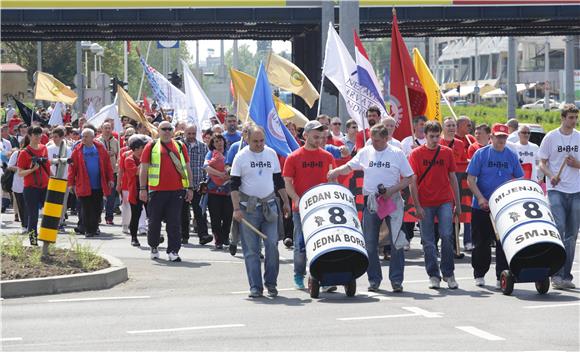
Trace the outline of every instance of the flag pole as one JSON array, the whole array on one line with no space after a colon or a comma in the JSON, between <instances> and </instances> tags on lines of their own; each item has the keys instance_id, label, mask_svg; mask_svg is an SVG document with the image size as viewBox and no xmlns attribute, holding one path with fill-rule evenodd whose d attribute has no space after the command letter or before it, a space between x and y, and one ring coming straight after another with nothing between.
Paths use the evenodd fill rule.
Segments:
<instances>
[{"instance_id":1,"label":"flag pole","mask_svg":"<svg viewBox=\"0 0 580 352\"><path fill-rule=\"evenodd\" d=\"M440 89L440 94L449 108L454 118L457 120L457 118L458 118L451 105L447 98L441 90Z\"/></svg>"},{"instance_id":2,"label":"flag pole","mask_svg":"<svg viewBox=\"0 0 580 352\"><path fill-rule=\"evenodd\" d=\"M325 51L321 76L321 80L319 94L320 96L318 100L318 104L317 115L318 117L320 115L321 107L321 102L323 94L323 87L325 75L324 73L324 69L326 66L326 62L327 58L326 55L326 51L328 44L328 36L326 37L327 41L325 44ZM331 22L329 22L329 27L331 26Z\"/></svg>"},{"instance_id":3,"label":"flag pole","mask_svg":"<svg viewBox=\"0 0 580 352\"><path fill-rule=\"evenodd\" d=\"M406 80L404 67L401 66L401 70L403 78L403 82L405 82L405 86L404 87L406 100L407 102L408 114L410 122L411 136L414 138L415 137L413 123L413 119L409 96L408 91L408 87L406 84ZM396 19L396 10L394 6L392 9L393 18Z\"/></svg>"},{"instance_id":4,"label":"flag pole","mask_svg":"<svg viewBox=\"0 0 580 352\"><path fill-rule=\"evenodd\" d=\"M144 81L145 73L143 70L142 76L140 82L137 99L138 100L141 95ZM151 45L151 41L149 41L146 55L145 60L145 62L147 62L150 50ZM136 47L137 52L139 56L140 58L141 56L137 46Z\"/></svg>"}]
</instances>

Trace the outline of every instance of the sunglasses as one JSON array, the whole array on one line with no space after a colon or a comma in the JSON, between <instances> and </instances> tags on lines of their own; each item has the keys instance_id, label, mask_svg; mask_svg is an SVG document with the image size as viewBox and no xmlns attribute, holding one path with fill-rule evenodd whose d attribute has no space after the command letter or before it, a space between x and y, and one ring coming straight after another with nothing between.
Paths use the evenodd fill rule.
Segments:
<instances>
[{"instance_id":1,"label":"sunglasses","mask_svg":"<svg viewBox=\"0 0 580 352\"><path fill-rule=\"evenodd\" d=\"M528 132L519 132L520 134L525 135L529 135L532 133Z\"/></svg>"},{"instance_id":2,"label":"sunglasses","mask_svg":"<svg viewBox=\"0 0 580 352\"><path fill-rule=\"evenodd\" d=\"M351 128L356 128L359 126L353 125L347 128L353 129Z\"/></svg>"},{"instance_id":3,"label":"sunglasses","mask_svg":"<svg viewBox=\"0 0 580 352\"><path fill-rule=\"evenodd\" d=\"M334 122L336 123L332 123L332 125L336 125L340 126L341 124L342 123Z\"/></svg>"},{"instance_id":4,"label":"sunglasses","mask_svg":"<svg viewBox=\"0 0 580 352\"><path fill-rule=\"evenodd\" d=\"M165 127L167 128L161 128L162 132L163 131L169 132L173 130L173 128L169 127Z\"/></svg>"}]
</instances>

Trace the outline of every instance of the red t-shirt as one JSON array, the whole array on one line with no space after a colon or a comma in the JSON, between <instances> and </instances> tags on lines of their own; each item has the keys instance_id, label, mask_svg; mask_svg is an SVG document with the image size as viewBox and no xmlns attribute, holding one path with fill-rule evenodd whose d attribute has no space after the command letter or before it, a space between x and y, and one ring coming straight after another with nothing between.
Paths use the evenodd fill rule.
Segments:
<instances>
[{"instance_id":1,"label":"red t-shirt","mask_svg":"<svg viewBox=\"0 0 580 352\"><path fill-rule=\"evenodd\" d=\"M165 147L160 146L161 153L160 174L159 184L156 186L149 186L149 191L171 191L183 189L180 172L178 172L169 155ZM144 149L141 158L141 163L145 163L149 164L151 160L151 153L153 145L157 141L152 141L147 144ZM181 144L184 157L186 164L189 164L189 156L186 148L184 144ZM179 156L178 151L173 143L168 143L167 146L172 152Z\"/></svg>"},{"instance_id":2,"label":"red t-shirt","mask_svg":"<svg viewBox=\"0 0 580 352\"><path fill-rule=\"evenodd\" d=\"M308 150L304 147L300 147L289 155L285 161L282 176L293 178L293 185L297 195L301 197L310 187L328 182L327 175L330 167L335 168L335 162L333 156L328 152L320 148L313 150ZM298 204L293 204L294 210L298 210Z\"/></svg>"},{"instance_id":3,"label":"red t-shirt","mask_svg":"<svg viewBox=\"0 0 580 352\"><path fill-rule=\"evenodd\" d=\"M125 166L124 160L125 162L126 153L130 151L128 147L123 147L120 149L119 164L118 172L121 173L121 190L128 190L128 185L124 170Z\"/></svg>"},{"instance_id":4,"label":"red t-shirt","mask_svg":"<svg viewBox=\"0 0 580 352\"><path fill-rule=\"evenodd\" d=\"M469 134L463 137L461 137L456 134L455 137L456 138L460 140L464 145L466 155L469 147L469 146L477 142L476 138L473 135Z\"/></svg>"},{"instance_id":5,"label":"red t-shirt","mask_svg":"<svg viewBox=\"0 0 580 352\"><path fill-rule=\"evenodd\" d=\"M485 145L482 145L478 142L476 142L469 146L467 153L467 158L470 160L478 149L482 148Z\"/></svg>"},{"instance_id":6,"label":"red t-shirt","mask_svg":"<svg viewBox=\"0 0 580 352\"><path fill-rule=\"evenodd\" d=\"M43 133L41 136L40 144L46 145L49 141L50 140L48 136L49 135L47 135Z\"/></svg>"},{"instance_id":7,"label":"red t-shirt","mask_svg":"<svg viewBox=\"0 0 580 352\"><path fill-rule=\"evenodd\" d=\"M460 140L456 138L455 137L452 141L448 141L443 138L440 139L440 144L444 146L446 146L452 149L453 150L453 154L456 162L462 162L467 161L466 150L464 143Z\"/></svg>"},{"instance_id":8,"label":"red t-shirt","mask_svg":"<svg viewBox=\"0 0 580 352\"><path fill-rule=\"evenodd\" d=\"M50 162L47 160L44 164L39 167L36 171L24 177L24 187L47 188L50 175ZM34 150L31 146L27 146L26 149L21 151L18 156L17 167L24 170L31 169L32 157L27 150L37 157L43 157L48 158L48 152L46 146L42 144L40 144L38 149Z\"/></svg>"},{"instance_id":9,"label":"red t-shirt","mask_svg":"<svg viewBox=\"0 0 580 352\"><path fill-rule=\"evenodd\" d=\"M449 148L441 145L441 149L434 164L418 186L419 201L423 207L438 206L445 203L453 202L453 191L449 179L449 172L456 172L456 164L453 155L453 151ZM417 183L425 172L435 155L436 149L432 150L423 145L414 149L409 156L409 162L417 178Z\"/></svg>"},{"instance_id":10,"label":"red t-shirt","mask_svg":"<svg viewBox=\"0 0 580 352\"><path fill-rule=\"evenodd\" d=\"M344 142L339 138L332 135L329 135L327 138L326 144L334 145L335 146L339 147L344 145Z\"/></svg>"},{"instance_id":11,"label":"red t-shirt","mask_svg":"<svg viewBox=\"0 0 580 352\"><path fill-rule=\"evenodd\" d=\"M363 136L363 131L358 131L356 137L356 149L358 150L362 149L365 145L365 139ZM368 129L365 129L366 138L367 142L370 138L370 129L366 128Z\"/></svg>"},{"instance_id":12,"label":"red t-shirt","mask_svg":"<svg viewBox=\"0 0 580 352\"><path fill-rule=\"evenodd\" d=\"M140 164L140 160L134 156L133 151L127 153L124 158L124 173L123 175L126 180L128 193L129 191L128 199L131 204L137 204L138 197L138 193L139 177L138 168Z\"/></svg>"}]
</instances>

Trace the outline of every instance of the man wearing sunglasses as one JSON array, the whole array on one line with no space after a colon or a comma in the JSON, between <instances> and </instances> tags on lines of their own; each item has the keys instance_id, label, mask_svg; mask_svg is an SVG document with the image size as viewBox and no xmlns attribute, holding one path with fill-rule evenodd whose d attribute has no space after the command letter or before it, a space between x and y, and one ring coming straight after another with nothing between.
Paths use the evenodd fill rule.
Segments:
<instances>
[{"instance_id":1,"label":"man wearing sunglasses","mask_svg":"<svg viewBox=\"0 0 580 352\"><path fill-rule=\"evenodd\" d=\"M193 180L187 148L184 143L172 139L174 129L168 121L162 121L159 126L159 139L149 142L144 148L141 159L139 198L142 202L147 202L149 220L148 243L151 248L150 259L159 259L159 254L157 248L160 242L162 220L166 221L166 228L168 240L167 251L169 261L176 262L182 261L178 254L181 246L181 217L183 201L190 202L193 197Z\"/></svg>"}]
</instances>

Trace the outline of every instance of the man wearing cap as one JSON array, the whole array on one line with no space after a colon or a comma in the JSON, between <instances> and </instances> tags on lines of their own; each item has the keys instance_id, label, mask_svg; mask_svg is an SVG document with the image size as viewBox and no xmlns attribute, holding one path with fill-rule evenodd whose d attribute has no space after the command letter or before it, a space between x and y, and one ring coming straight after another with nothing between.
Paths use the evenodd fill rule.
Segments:
<instances>
[{"instance_id":1,"label":"man wearing cap","mask_svg":"<svg viewBox=\"0 0 580 352\"><path fill-rule=\"evenodd\" d=\"M490 245L492 241L496 241L496 287L499 288L499 279L502 271L508 269L508 264L500 242L496 240L495 233L489 214L489 207L488 200L492 193L502 184L514 178L520 178L524 175L516 153L505 147L509 133L507 125L495 123L492 127L492 143L477 150L470 162L467 170L468 176L467 180L469 187L473 194L471 227L473 244L472 261L472 266L474 270L475 285L480 287L485 285L484 277L490 267L491 261L491 250Z\"/></svg>"},{"instance_id":2,"label":"man wearing cap","mask_svg":"<svg viewBox=\"0 0 580 352\"><path fill-rule=\"evenodd\" d=\"M311 187L328 182L327 173L336 166L333 156L328 152L320 148L326 143L327 131L328 127L322 124L320 121L314 120L305 124L304 131L305 145L292 152L285 161L282 175L284 178L286 191L293 203L293 214L294 235L293 239L294 247L293 255L294 263L294 281L296 289L304 289L304 277L306 273L306 260L305 243L302 230L302 226L298 209L300 197ZM336 289L336 287L328 287L327 290Z\"/></svg>"}]
</instances>

